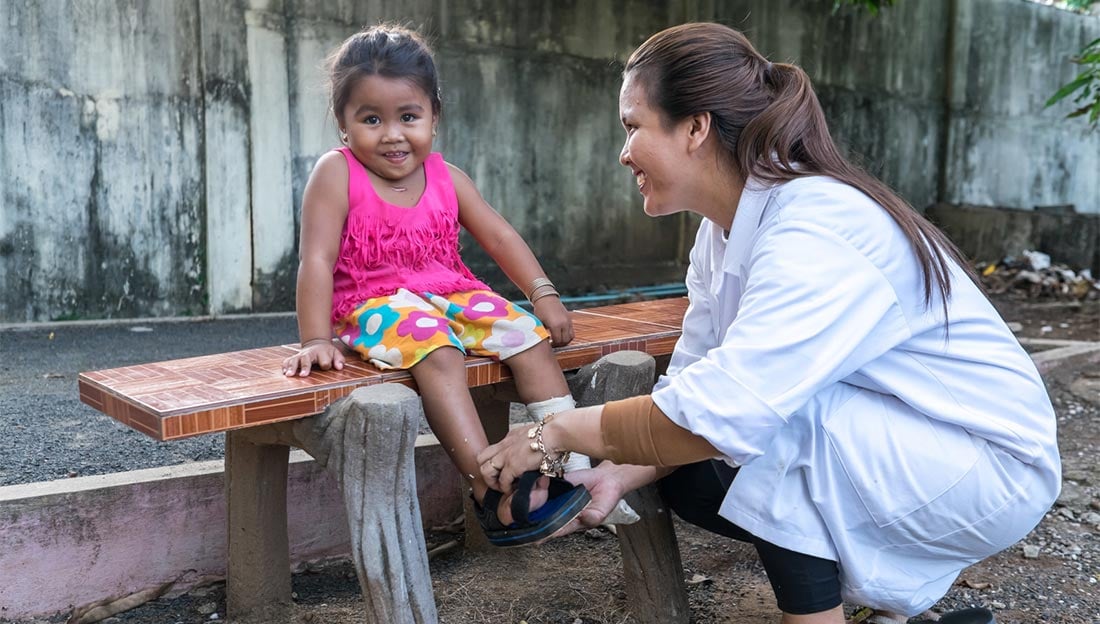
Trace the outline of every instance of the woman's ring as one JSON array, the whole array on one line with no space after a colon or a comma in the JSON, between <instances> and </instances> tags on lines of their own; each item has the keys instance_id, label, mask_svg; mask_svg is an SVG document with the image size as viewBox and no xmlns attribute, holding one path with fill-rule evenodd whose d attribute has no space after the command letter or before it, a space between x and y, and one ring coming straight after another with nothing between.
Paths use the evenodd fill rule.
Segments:
<instances>
[{"instance_id":1,"label":"woman's ring","mask_svg":"<svg viewBox=\"0 0 1100 624\"><path fill-rule=\"evenodd\" d=\"M488 463L490 467L498 472L502 470L502 466L497 466L493 463L492 459L486 461L486 463Z\"/></svg>"}]
</instances>

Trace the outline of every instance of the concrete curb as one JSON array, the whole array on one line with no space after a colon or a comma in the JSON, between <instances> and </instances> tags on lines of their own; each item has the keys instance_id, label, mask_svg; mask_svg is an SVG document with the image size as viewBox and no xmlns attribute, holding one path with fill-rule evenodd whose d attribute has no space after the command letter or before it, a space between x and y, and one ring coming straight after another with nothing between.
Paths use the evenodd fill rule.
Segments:
<instances>
[{"instance_id":1,"label":"concrete curb","mask_svg":"<svg viewBox=\"0 0 1100 624\"><path fill-rule=\"evenodd\" d=\"M1041 374L1045 376L1056 374L1060 369L1097 364L1100 360L1100 342L1077 341L1034 338L1021 338L1020 343L1025 346L1038 346L1051 348L1031 354L1032 358Z\"/></svg>"},{"instance_id":2,"label":"concrete curb","mask_svg":"<svg viewBox=\"0 0 1100 624\"><path fill-rule=\"evenodd\" d=\"M183 465L46 482L0 487L0 568L6 581L0 584L0 618L15 619L49 616L110 596L122 596L178 578L173 594L226 574L226 515L223 462L218 460ZM350 553L349 534L342 498L335 480L302 451L292 451L288 479L288 527L292 564ZM440 525L454 519L462 510L460 479L433 435L418 437L415 454L417 490L424 526Z\"/></svg>"}]
</instances>

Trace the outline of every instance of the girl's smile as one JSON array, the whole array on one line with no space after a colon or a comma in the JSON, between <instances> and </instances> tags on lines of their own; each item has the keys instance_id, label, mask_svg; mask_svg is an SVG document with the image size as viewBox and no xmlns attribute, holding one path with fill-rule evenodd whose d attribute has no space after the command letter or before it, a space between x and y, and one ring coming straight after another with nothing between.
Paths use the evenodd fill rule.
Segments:
<instances>
[{"instance_id":1,"label":"girl's smile","mask_svg":"<svg viewBox=\"0 0 1100 624\"><path fill-rule=\"evenodd\" d=\"M373 75L367 75L358 79L352 88L341 116L347 144L359 161L372 173L391 185L398 187L416 188L423 185L422 163L431 153L435 125L437 120L430 97L419 86L410 80Z\"/></svg>"}]
</instances>

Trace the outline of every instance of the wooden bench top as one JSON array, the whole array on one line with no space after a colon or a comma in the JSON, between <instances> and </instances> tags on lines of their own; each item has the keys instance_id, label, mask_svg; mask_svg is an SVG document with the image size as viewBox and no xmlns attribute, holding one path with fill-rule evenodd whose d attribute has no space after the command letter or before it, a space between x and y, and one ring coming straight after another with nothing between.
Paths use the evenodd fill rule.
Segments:
<instances>
[{"instance_id":1,"label":"wooden bench top","mask_svg":"<svg viewBox=\"0 0 1100 624\"><path fill-rule=\"evenodd\" d=\"M296 350L297 344L269 347L81 373L77 381L82 402L153 438L164 441L306 417L320 413L330 403L349 394L357 387L386 382L414 385L408 371L382 371L361 360L349 358L342 371L314 371L307 377L285 377L281 371L282 360ZM678 338L687 298L674 298L593 308L571 312L576 336L570 344L554 351L563 371L576 369L619 350L639 350L654 356L670 354ZM506 366L489 358L469 357L466 364L469 387L490 385L512 378Z\"/></svg>"}]
</instances>

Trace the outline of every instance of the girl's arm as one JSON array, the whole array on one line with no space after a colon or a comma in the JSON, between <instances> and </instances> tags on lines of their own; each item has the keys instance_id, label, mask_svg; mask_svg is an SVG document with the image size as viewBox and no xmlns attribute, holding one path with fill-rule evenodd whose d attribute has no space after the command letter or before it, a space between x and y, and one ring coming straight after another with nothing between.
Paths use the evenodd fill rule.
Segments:
<instances>
[{"instance_id":1,"label":"girl's arm","mask_svg":"<svg viewBox=\"0 0 1100 624\"><path fill-rule=\"evenodd\" d=\"M337 152L330 152L321 157L314 169L304 191L300 240L300 261L297 281L296 302L301 348L297 354L284 360L283 371L286 376L308 376L313 363L323 370L332 368L343 369L344 357L332 342L331 311L333 292L333 269L338 257L342 230L348 213L348 171L344 156Z\"/></svg>"},{"instance_id":2,"label":"girl's arm","mask_svg":"<svg viewBox=\"0 0 1100 624\"><path fill-rule=\"evenodd\" d=\"M460 223L500 267L512 282L527 296L532 296L533 282L538 278L545 278L545 273L529 247L515 229L484 200L468 176L458 168L448 163L458 198ZM535 313L550 332L553 346L567 345L573 338L572 320L557 295L538 296L533 303Z\"/></svg>"}]
</instances>

